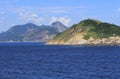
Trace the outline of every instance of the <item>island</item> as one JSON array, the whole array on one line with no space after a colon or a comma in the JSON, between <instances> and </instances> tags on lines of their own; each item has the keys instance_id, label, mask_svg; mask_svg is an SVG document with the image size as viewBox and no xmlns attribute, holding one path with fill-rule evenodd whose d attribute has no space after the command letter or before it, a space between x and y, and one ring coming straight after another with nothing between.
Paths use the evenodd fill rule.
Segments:
<instances>
[{"instance_id":1,"label":"island","mask_svg":"<svg viewBox=\"0 0 120 79\"><path fill-rule=\"evenodd\" d=\"M77 24L75 24L68 29L61 33L60 33L57 35L51 40L46 43L46 44L59 45L120 45L120 26L114 24L98 21L100 20L87 19L85 20L84 20Z\"/></svg>"}]
</instances>

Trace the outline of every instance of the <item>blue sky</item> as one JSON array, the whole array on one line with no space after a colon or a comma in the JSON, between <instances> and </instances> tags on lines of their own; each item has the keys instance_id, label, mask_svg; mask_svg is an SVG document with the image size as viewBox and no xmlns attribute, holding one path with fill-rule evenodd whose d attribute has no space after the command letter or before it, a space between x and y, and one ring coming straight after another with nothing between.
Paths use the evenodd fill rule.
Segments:
<instances>
[{"instance_id":1,"label":"blue sky","mask_svg":"<svg viewBox=\"0 0 120 79\"><path fill-rule=\"evenodd\" d=\"M4 31L11 27L11 26L28 23L34 23L38 25L48 25L52 23L52 22L59 21L63 23L64 24L69 27L70 26L81 21L81 20L90 18L91 19L97 19L102 21L111 23L115 24L120 25L120 0L1 0L0 3L0 32Z\"/></svg>"}]
</instances>

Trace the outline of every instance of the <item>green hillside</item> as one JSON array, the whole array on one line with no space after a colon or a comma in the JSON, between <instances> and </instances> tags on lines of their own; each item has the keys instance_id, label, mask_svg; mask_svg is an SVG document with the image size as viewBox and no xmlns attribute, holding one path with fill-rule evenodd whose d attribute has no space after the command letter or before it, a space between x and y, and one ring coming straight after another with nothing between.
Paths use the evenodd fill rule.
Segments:
<instances>
[{"instance_id":1,"label":"green hillside","mask_svg":"<svg viewBox=\"0 0 120 79\"><path fill-rule=\"evenodd\" d=\"M120 27L116 25L102 22L97 20L88 19L83 21L82 21L79 23L74 25L70 28L64 32L60 34L55 37L54 36L54 40L62 40L66 41L70 39L68 38L71 38L74 34L79 33L85 32L87 34L84 35L84 39L89 39L91 37L95 39L110 38L108 37L115 36L120 36Z\"/></svg>"}]
</instances>

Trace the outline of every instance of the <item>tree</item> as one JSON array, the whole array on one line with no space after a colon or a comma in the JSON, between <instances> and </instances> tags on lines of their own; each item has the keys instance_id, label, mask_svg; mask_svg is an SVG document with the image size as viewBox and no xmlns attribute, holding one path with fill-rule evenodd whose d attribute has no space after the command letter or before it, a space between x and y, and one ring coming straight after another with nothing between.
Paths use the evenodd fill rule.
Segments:
<instances>
[{"instance_id":1,"label":"tree","mask_svg":"<svg viewBox=\"0 0 120 79\"><path fill-rule=\"evenodd\" d=\"M84 35L84 38L82 38L86 40L90 39L90 36L89 35Z\"/></svg>"}]
</instances>

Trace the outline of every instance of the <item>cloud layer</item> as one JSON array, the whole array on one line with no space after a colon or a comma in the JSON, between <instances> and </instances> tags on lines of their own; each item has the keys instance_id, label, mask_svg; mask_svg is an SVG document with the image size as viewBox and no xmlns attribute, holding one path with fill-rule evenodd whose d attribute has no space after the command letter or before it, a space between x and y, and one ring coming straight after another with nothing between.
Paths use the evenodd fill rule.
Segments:
<instances>
[{"instance_id":1,"label":"cloud layer","mask_svg":"<svg viewBox=\"0 0 120 79\"><path fill-rule=\"evenodd\" d=\"M27 22L31 22L35 23L40 24L45 21L44 18L39 17L38 15L33 13L34 14L26 13L19 13L20 19L23 21Z\"/></svg>"},{"instance_id":2,"label":"cloud layer","mask_svg":"<svg viewBox=\"0 0 120 79\"><path fill-rule=\"evenodd\" d=\"M68 26L71 21L71 19L69 17L65 16L57 18L58 17L51 16L53 17L47 16L39 16L38 14L32 13L19 13L19 16L22 21L26 22L30 22L35 23L40 25L41 24L47 22L49 24L53 23L54 22L58 21L62 23L67 26Z\"/></svg>"},{"instance_id":3,"label":"cloud layer","mask_svg":"<svg viewBox=\"0 0 120 79\"><path fill-rule=\"evenodd\" d=\"M51 19L50 23L52 23L58 21L62 23L67 26L68 26L71 21L72 20L68 17L62 17L58 18L54 17L51 17Z\"/></svg>"}]
</instances>

